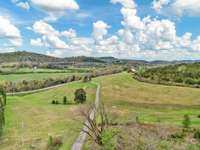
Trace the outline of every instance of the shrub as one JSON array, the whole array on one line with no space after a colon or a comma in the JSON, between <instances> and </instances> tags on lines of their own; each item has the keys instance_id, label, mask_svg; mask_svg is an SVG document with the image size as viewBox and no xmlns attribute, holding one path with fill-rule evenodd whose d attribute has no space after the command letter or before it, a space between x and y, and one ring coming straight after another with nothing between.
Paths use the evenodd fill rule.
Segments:
<instances>
[{"instance_id":1,"label":"shrub","mask_svg":"<svg viewBox=\"0 0 200 150\"><path fill-rule=\"evenodd\" d=\"M139 125L140 121L139 116L136 116L136 123L138 123Z\"/></svg>"},{"instance_id":2,"label":"shrub","mask_svg":"<svg viewBox=\"0 0 200 150\"><path fill-rule=\"evenodd\" d=\"M62 141L61 137L55 137L49 136L48 141L48 145L47 145L49 149L54 148L58 148L63 144Z\"/></svg>"},{"instance_id":3,"label":"shrub","mask_svg":"<svg viewBox=\"0 0 200 150\"><path fill-rule=\"evenodd\" d=\"M54 104L57 102L54 100L53 99L51 103Z\"/></svg>"},{"instance_id":4,"label":"shrub","mask_svg":"<svg viewBox=\"0 0 200 150\"><path fill-rule=\"evenodd\" d=\"M113 129L107 129L103 131L102 136L102 144L104 148L104 149L109 150L114 150L115 149L116 139L114 138L117 134L118 131Z\"/></svg>"},{"instance_id":5,"label":"shrub","mask_svg":"<svg viewBox=\"0 0 200 150\"><path fill-rule=\"evenodd\" d=\"M77 89L75 92L75 96L74 101L77 103L84 103L86 100L86 94L85 90L81 88L82 89Z\"/></svg>"},{"instance_id":6,"label":"shrub","mask_svg":"<svg viewBox=\"0 0 200 150\"><path fill-rule=\"evenodd\" d=\"M184 115L183 126L185 128L189 128L191 124L191 121L189 115Z\"/></svg>"},{"instance_id":7,"label":"shrub","mask_svg":"<svg viewBox=\"0 0 200 150\"><path fill-rule=\"evenodd\" d=\"M186 84L188 84L192 85L196 83L194 79L190 78L187 78L185 81Z\"/></svg>"},{"instance_id":8,"label":"shrub","mask_svg":"<svg viewBox=\"0 0 200 150\"><path fill-rule=\"evenodd\" d=\"M63 104L66 105L67 103L67 97L65 95L63 98Z\"/></svg>"},{"instance_id":9,"label":"shrub","mask_svg":"<svg viewBox=\"0 0 200 150\"><path fill-rule=\"evenodd\" d=\"M59 100L58 102L56 99L55 104L59 104Z\"/></svg>"},{"instance_id":10,"label":"shrub","mask_svg":"<svg viewBox=\"0 0 200 150\"><path fill-rule=\"evenodd\" d=\"M184 82L183 81L183 79L179 77L177 77L176 79L175 77L175 82L180 83Z\"/></svg>"},{"instance_id":11,"label":"shrub","mask_svg":"<svg viewBox=\"0 0 200 150\"><path fill-rule=\"evenodd\" d=\"M185 135L184 134L182 131L181 133L177 133L170 135L170 138L177 139L183 139Z\"/></svg>"},{"instance_id":12,"label":"shrub","mask_svg":"<svg viewBox=\"0 0 200 150\"><path fill-rule=\"evenodd\" d=\"M194 138L200 140L200 130L196 130L198 131L195 131L194 136Z\"/></svg>"}]
</instances>

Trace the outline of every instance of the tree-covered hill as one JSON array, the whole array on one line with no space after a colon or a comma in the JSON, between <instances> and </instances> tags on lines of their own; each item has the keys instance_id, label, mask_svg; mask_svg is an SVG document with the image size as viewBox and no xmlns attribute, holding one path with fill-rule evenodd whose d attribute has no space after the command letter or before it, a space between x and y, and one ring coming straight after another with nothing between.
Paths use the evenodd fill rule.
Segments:
<instances>
[{"instance_id":1,"label":"tree-covered hill","mask_svg":"<svg viewBox=\"0 0 200 150\"><path fill-rule=\"evenodd\" d=\"M17 62L22 62L26 61L33 62L55 62L60 61L60 59L55 57L48 56L40 54L29 52L23 51L19 51L21 52L16 52L4 53L0 53L0 63L4 63Z\"/></svg>"}]
</instances>

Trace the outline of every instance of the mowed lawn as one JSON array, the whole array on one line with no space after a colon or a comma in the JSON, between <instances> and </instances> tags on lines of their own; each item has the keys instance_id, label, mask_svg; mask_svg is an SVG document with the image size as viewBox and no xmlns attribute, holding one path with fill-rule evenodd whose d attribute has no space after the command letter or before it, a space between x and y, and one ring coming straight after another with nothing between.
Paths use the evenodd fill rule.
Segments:
<instances>
[{"instance_id":1,"label":"mowed lawn","mask_svg":"<svg viewBox=\"0 0 200 150\"><path fill-rule=\"evenodd\" d=\"M61 149L65 150L70 149L72 144L79 133L82 126L84 119L81 114L81 110L87 109L90 104L94 102L96 89L96 84L92 83L73 82L65 85L65 86L38 93L21 96L8 97L5 115L6 123L4 133L0 145L0 149L5 150L25 150L29 149L34 148L38 150L44 150L47 144L48 138L49 135L56 136L61 136L63 140L63 145ZM55 105L51 104L51 100L57 100L62 104L63 96L67 96L68 101L73 102L74 96L74 91L79 88L84 88L87 92L87 104L75 104L63 105L64 104Z\"/></svg>"},{"instance_id":2,"label":"mowed lawn","mask_svg":"<svg viewBox=\"0 0 200 150\"><path fill-rule=\"evenodd\" d=\"M123 123L136 121L135 120L137 116L141 122L148 123L168 124L177 125L182 125L183 116L187 113L190 117L192 122L192 126L200 126L200 118L197 117L200 115L200 89L181 87L170 86L156 85L140 82L133 79L131 74L125 73L118 74L96 78L96 82L101 82L102 86L101 93L101 99L104 103L106 107L111 119L115 122Z\"/></svg>"},{"instance_id":3,"label":"mowed lawn","mask_svg":"<svg viewBox=\"0 0 200 150\"><path fill-rule=\"evenodd\" d=\"M72 75L77 75L75 74L81 75L81 73L28 73L24 74L14 74L4 75L0 75L0 81L13 81L15 82L25 80L39 80L51 78L62 78Z\"/></svg>"}]
</instances>

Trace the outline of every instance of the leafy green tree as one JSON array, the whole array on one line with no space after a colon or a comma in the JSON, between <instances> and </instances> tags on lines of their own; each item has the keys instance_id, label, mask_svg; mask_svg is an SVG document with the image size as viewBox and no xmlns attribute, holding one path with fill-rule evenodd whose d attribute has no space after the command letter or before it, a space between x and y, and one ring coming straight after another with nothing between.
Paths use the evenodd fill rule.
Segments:
<instances>
[{"instance_id":1,"label":"leafy green tree","mask_svg":"<svg viewBox=\"0 0 200 150\"><path fill-rule=\"evenodd\" d=\"M75 101L77 103L84 103L86 100L86 93L84 89L80 88L81 89L77 89L74 94L75 94L74 102Z\"/></svg>"},{"instance_id":2,"label":"leafy green tree","mask_svg":"<svg viewBox=\"0 0 200 150\"><path fill-rule=\"evenodd\" d=\"M3 86L0 86L0 96L1 96L3 101L3 105L6 105L6 92Z\"/></svg>"},{"instance_id":3,"label":"leafy green tree","mask_svg":"<svg viewBox=\"0 0 200 150\"><path fill-rule=\"evenodd\" d=\"M191 121L189 115L184 115L183 126L185 128L189 128L191 124Z\"/></svg>"},{"instance_id":4,"label":"leafy green tree","mask_svg":"<svg viewBox=\"0 0 200 150\"><path fill-rule=\"evenodd\" d=\"M67 103L67 97L65 95L63 98L63 104L66 105Z\"/></svg>"},{"instance_id":5,"label":"leafy green tree","mask_svg":"<svg viewBox=\"0 0 200 150\"><path fill-rule=\"evenodd\" d=\"M3 131L3 127L5 123L5 119L4 116L5 118L4 113L4 107L1 97L0 99L0 135L1 135Z\"/></svg>"}]
</instances>

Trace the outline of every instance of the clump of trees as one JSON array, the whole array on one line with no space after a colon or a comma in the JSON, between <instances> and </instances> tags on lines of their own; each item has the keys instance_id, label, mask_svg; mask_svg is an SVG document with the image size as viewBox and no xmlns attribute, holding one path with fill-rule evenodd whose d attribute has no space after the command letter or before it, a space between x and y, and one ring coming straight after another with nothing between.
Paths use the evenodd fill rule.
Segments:
<instances>
[{"instance_id":1,"label":"clump of trees","mask_svg":"<svg viewBox=\"0 0 200 150\"><path fill-rule=\"evenodd\" d=\"M6 91L9 92L18 92L25 91L34 90L42 88L44 88L60 84L69 83L67 82L77 81L81 79L83 77L79 76L71 75L73 76L70 76L62 78L52 78L40 80L33 80L27 81L25 80L17 82L7 82L5 83Z\"/></svg>"},{"instance_id":2,"label":"clump of trees","mask_svg":"<svg viewBox=\"0 0 200 150\"><path fill-rule=\"evenodd\" d=\"M84 103L86 100L86 93L84 89L80 88L81 89L77 89L74 94L75 96L74 101L77 103Z\"/></svg>"},{"instance_id":3,"label":"clump of trees","mask_svg":"<svg viewBox=\"0 0 200 150\"><path fill-rule=\"evenodd\" d=\"M162 67L158 67L154 68L144 69L141 71L137 72L134 76L135 78L140 80L147 81L155 83L169 84L176 85L185 85L197 87L200 87L200 72L199 67L200 69L200 63L195 63L193 64L183 64L171 65Z\"/></svg>"},{"instance_id":4,"label":"clump of trees","mask_svg":"<svg viewBox=\"0 0 200 150\"><path fill-rule=\"evenodd\" d=\"M85 75L82 80L84 81L82 82L87 82L91 81L91 75Z\"/></svg>"}]
</instances>

